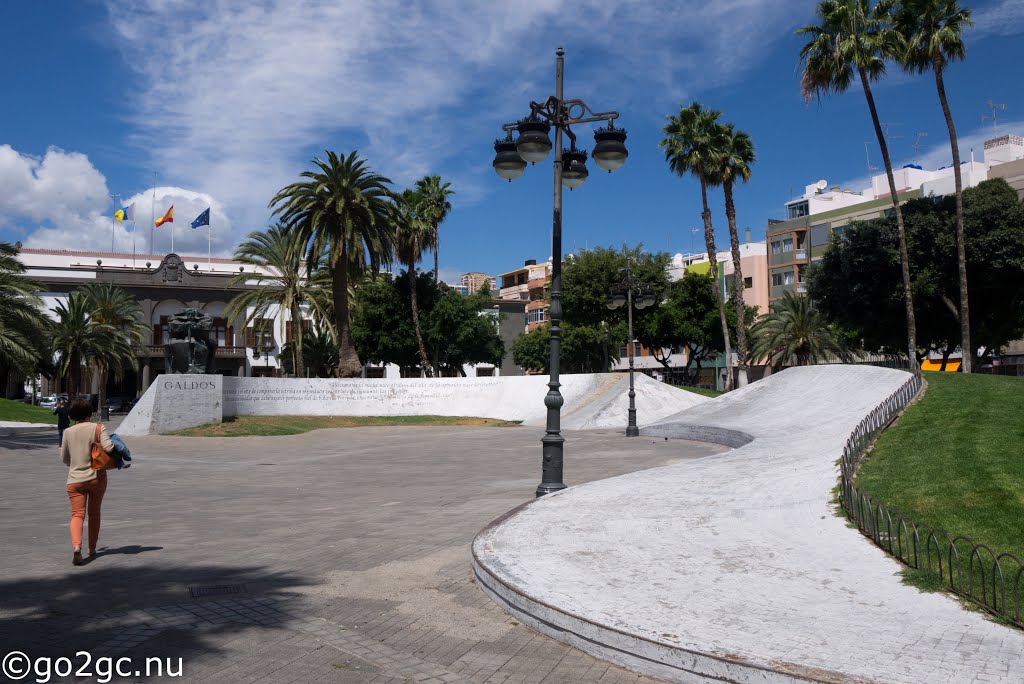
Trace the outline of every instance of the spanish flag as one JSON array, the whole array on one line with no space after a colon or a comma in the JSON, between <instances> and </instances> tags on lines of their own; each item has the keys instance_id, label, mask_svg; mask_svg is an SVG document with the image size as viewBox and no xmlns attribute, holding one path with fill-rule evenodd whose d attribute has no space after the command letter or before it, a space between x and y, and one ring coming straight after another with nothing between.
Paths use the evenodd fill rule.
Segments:
<instances>
[{"instance_id":1,"label":"spanish flag","mask_svg":"<svg viewBox=\"0 0 1024 684\"><path fill-rule=\"evenodd\" d=\"M173 223L174 210L174 206L172 205L167 211L161 218L157 219L155 223L155 227L159 227L165 223Z\"/></svg>"}]
</instances>

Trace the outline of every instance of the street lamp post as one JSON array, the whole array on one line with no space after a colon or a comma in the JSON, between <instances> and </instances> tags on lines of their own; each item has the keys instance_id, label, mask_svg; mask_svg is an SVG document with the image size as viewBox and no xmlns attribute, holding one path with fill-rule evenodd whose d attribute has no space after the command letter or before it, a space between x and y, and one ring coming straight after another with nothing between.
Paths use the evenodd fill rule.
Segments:
<instances>
[{"instance_id":1,"label":"street lamp post","mask_svg":"<svg viewBox=\"0 0 1024 684\"><path fill-rule=\"evenodd\" d=\"M273 344L269 339L264 339L261 344L264 358L265 358L265 376L269 376L269 365L270 353L273 349ZM253 356L253 360L257 361L261 358L260 349L254 342L253 349L254 351Z\"/></svg>"},{"instance_id":2,"label":"street lamp post","mask_svg":"<svg viewBox=\"0 0 1024 684\"><path fill-rule=\"evenodd\" d=\"M572 190L582 185L588 175L585 151L576 149L576 136L569 126L585 123L607 122L607 127L595 130L595 145L592 156L598 167L609 172L622 166L628 155L625 145L626 131L614 127L613 122L619 116L617 112L594 112L583 100L563 98L564 51L561 47L556 50L556 73L555 94L541 103L530 101L530 114L522 120L502 125L507 138L497 140L494 146L496 155L492 165L499 176L510 182L521 175L527 164L543 161L553 146L547 134L555 127L554 152L554 181L550 326L549 389L544 400L547 411L546 432L543 438L542 481L536 489L537 497L566 488L563 482L563 453L564 439L560 433L560 411L564 401L559 390L561 320L563 315L561 299L562 186ZM562 150L563 132L570 140L570 148ZM518 138L513 140L512 131L518 132Z\"/></svg>"},{"instance_id":3,"label":"street lamp post","mask_svg":"<svg viewBox=\"0 0 1024 684\"><path fill-rule=\"evenodd\" d=\"M633 290L639 290L643 287L633 276L630 262L627 256L627 265L619 271L624 272L625 276L619 288L612 293L606 303L607 309L614 310L625 304L627 308L628 332L629 386L629 399L628 418L626 432L626 436L639 436L639 431L636 420L636 414L634 380L634 347L633 324L633 308L640 310L653 305L655 301L654 295L648 291L641 292L636 302L633 301Z\"/></svg>"}]
</instances>

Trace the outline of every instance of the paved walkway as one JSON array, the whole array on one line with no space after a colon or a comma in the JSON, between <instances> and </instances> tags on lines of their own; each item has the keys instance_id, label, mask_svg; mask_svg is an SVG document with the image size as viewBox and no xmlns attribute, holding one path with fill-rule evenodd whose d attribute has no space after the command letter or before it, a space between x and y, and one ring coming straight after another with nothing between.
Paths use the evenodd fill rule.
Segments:
<instances>
[{"instance_id":1,"label":"paved walkway","mask_svg":"<svg viewBox=\"0 0 1024 684\"><path fill-rule=\"evenodd\" d=\"M480 535L474 545L479 579L523 620L566 641L638 669L678 681L797 681L955 684L1024 681L1024 634L966 610L946 594L922 593L900 582L900 566L835 515L831 503L842 446L859 420L910 377L903 372L871 367L826 366L790 369L644 430L641 435L703 435L744 445L727 454L596 482L543 498ZM547 543L540 549L535 540L543 535Z\"/></svg>"},{"instance_id":2,"label":"paved walkway","mask_svg":"<svg viewBox=\"0 0 1024 684\"><path fill-rule=\"evenodd\" d=\"M95 657L182 657L186 676L173 681L248 682L547 682L653 682L528 630L495 605L471 580L469 544L483 526L532 497L539 477L541 432L534 428L401 428L327 430L292 437L199 439L163 437L133 438L134 467L110 475L99 556L81 569L70 565L64 473L51 431L8 431L0 441L0 541L0 644L32 655L58 657L88 649ZM720 452L723 448L689 442L626 438L617 433L569 433L566 448L566 481L578 483Z\"/></svg>"}]
</instances>

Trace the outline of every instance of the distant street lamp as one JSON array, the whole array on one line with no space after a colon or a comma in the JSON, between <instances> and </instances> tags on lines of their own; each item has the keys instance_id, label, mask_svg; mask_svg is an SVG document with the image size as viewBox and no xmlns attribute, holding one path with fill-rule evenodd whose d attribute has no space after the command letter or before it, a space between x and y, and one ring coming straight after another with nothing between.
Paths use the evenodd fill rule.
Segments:
<instances>
[{"instance_id":1,"label":"distant street lamp","mask_svg":"<svg viewBox=\"0 0 1024 684\"><path fill-rule=\"evenodd\" d=\"M572 190L581 186L588 176L585 151L576 149L576 137L569 126L582 123L607 122L607 128L598 128L594 134L596 143L591 156L599 168L610 172L622 166L628 155L625 145L626 131L614 127L613 122L620 115L616 112L595 112L580 99L563 99L564 50L556 49L556 73L555 94L541 103L530 101L531 114L522 120L502 125L507 138L497 140L494 145L496 155L492 165L501 178L511 181L522 174L527 164L543 161L553 147L547 133L554 127L554 205L553 210L550 351L549 364L550 378L544 402L547 409L546 433L543 439L542 481L536 491L537 497L563 489L563 438L560 433L560 410L564 402L559 390L561 320L563 316L561 297L562 186ZM562 133L570 138L570 148L562 150ZM518 132L518 138L513 141L512 132Z\"/></svg>"},{"instance_id":2,"label":"distant street lamp","mask_svg":"<svg viewBox=\"0 0 1024 684\"><path fill-rule=\"evenodd\" d=\"M269 365L270 353L274 348L273 342L267 338L262 339L262 346L263 356L265 359L265 375L269 377ZM257 361L261 358L260 349L255 343L253 347L254 352L253 355L253 360Z\"/></svg>"},{"instance_id":3,"label":"distant street lamp","mask_svg":"<svg viewBox=\"0 0 1024 684\"><path fill-rule=\"evenodd\" d=\"M633 309L641 310L657 303L654 294L644 289L642 284L635 280L627 256L627 266L619 270L625 274L619 287L613 291L606 302L607 309L613 310L626 304L628 313L629 404L626 436L639 436L639 431L636 420L636 415L634 381L634 348L633 325ZM638 294L636 302L632 301L634 289Z\"/></svg>"}]
</instances>

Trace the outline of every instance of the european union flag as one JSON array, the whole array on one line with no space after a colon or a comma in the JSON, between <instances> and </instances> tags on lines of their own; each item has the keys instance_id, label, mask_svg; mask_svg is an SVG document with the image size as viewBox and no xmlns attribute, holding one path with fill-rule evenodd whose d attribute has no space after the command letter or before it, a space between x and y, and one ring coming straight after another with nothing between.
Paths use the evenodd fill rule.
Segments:
<instances>
[{"instance_id":1,"label":"european union flag","mask_svg":"<svg viewBox=\"0 0 1024 684\"><path fill-rule=\"evenodd\" d=\"M192 229L196 229L203 225L209 226L210 220L210 208L206 208L191 224Z\"/></svg>"}]
</instances>

